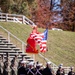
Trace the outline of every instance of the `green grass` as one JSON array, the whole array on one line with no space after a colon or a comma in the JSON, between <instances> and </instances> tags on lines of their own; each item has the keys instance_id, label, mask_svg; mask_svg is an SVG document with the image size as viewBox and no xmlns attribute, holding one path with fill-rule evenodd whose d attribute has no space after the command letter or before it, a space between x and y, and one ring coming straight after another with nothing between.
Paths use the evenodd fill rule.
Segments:
<instances>
[{"instance_id":1,"label":"green grass","mask_svg":"<svg viewBox=\"0 0 75 75\"><path fill-rule=\"evenodd\" d=\"M66 66L74 66L75 68L75 32L63 31L55 31L49 30L48 35L48 41L47 39L48 43L47 41L48 50L45 54L45 58L46 57L57 65L60 65L58 64L63 63L65 67ZM32 30L32 29L29 25L25 25L16 23L11 23L13 22L9 23L5 22L0 22L0 25L7 29L9 31L23 41L26 42L27 39ZM45 61L40 57L38 56L40 55L36 55L36 60L43 62ZM45 29L38 28L38 31L43 32L44 30ZM3 32L0 28L0 32L2 33ZM42 54L44 55L43 52Z\"/></svg>"}]
</instances>

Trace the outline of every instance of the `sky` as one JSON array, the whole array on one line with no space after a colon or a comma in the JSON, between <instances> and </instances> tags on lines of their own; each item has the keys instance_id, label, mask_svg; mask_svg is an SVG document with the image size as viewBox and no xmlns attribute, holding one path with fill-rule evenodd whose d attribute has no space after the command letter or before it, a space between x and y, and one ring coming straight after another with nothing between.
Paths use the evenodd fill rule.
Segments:
<instances>
[{"instance_id":1,"label":"sky","mask_svg":"<svg viewBox=\"0 0 75 75\"><path fill-rule=\"evenodd\" d=\"M52 10L53 11L61 11L62 10L60 6L57 5L60 5L61 1L62 0L53 0L54 4L53 2L54 6ZM63 18L59 12L57 15L53 15L53 16L52 19L53 17L53 22L62 22L63 20Z\"/></svg>"},{"instance_id":2,"label":"sky","mask_svg":"<svg viewBox=\"0 0 75 75\"><path fill-rule=\"evenodd\" d=\"M61 10L60 6L57 5L59 5L61 0L54 0L53 3L54 1L53 5L54 3L53 11L60 11Z\"/></svg>"}]
</instances>

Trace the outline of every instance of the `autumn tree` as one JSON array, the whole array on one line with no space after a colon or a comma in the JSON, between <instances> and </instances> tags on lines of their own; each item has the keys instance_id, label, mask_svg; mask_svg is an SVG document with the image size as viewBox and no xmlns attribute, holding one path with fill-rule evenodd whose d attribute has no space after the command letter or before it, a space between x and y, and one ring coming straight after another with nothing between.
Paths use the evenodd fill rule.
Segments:
<instances>
[{"instance_id":1,"label":"autumn tree","mask_svg":"<svg viewBox=\"0 0 75 75\"><path fill-rule=\"evenodd\" d=\"M62 11L63 20L63 24L65 28L63 29L68 30L75 31L75 0L62 0L62 3L61 4L63 8Z\"/></svg>"},{"instance_id":2,"label":"autumn tree","mask_svg":"<svg viewBox=\"0 0 75 75\"><path fill-rule=\"evenodd\" d=\"M50 6L49 0L37 0L38 5L37 8L35 15L37 17L33 18L36 20L34 22L39 26L37 27L41 27L46 28L49 23L50 19L50 14L51 16L50 9L49 4Z\"/></svg>"}]
</instances>

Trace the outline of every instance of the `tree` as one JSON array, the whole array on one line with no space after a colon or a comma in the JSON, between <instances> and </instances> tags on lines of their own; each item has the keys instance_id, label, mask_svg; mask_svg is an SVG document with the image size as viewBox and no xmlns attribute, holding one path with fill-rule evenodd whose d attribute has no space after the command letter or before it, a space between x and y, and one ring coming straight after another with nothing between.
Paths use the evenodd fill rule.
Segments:
<instances>
[{"instance_id":1,"label":"tree","mask_svg":"<svg viewBox=\"0 0 75 75\"><path fill-rule=\"evenodd\" d=\"M73 31L75 26L75 0L62 0L62 3L61 4L63 8L62 11L62 13L61 13L63 17L63 22L65 29L65 30L69 30Z\"/></svg>"},{"instance_id":2,"label":"tree","mask_svg":"<svg viewBox=\"0 0 75 75\"><path fill-rule=\"evenodd\" d=\"M36 9L35 16L37 16L33 18L36 19L33 21L37 24L35 25L39 25L37 26L40 27L46 28L49 23L50 17L50 11L49 4L50 6L49 0L37 0L38 6L37 7L37 11Z\"/></svg>"}]
</instances>

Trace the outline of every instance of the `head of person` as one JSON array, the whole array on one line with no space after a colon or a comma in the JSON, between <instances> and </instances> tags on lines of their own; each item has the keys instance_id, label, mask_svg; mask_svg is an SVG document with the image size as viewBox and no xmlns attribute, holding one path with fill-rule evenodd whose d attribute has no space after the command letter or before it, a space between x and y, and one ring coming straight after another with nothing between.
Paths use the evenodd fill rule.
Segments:
<instances>
[{"instance_id":1,"label":"head of person","mask_svg":"<svg viewBox=\"0 0 75 75\"><path fill-rule=\"evenodd\" d=\"M63 64L61 64L58 66L58 70L62 70L63 68Z\"/></svg>"},{"instance_id":2,"label":"head of person","mask_svg":"<svg viewBox=\"0 0 75 75\"><path fill-rule=\"evenodd\" d=\"M33 25L32 28L35 29L37 28L37 25Z\"/></svg>"},{"instance_id":3,"label":"head of person","mask_svg":"<svg viewBox=\"0 0 75 75\"><path fill-rule=\"evenodd\" d=\"M36 65L39 64L39 60L38 62L37 60Z\"/></svg>"},{"instance_id":4,"label":"head of person","mask_svg":"<svg viewBox=\"0 0 75 75\"><path fill-rule=\"evenodd\" d=\"M63 66L63 64L61 64L58 66L62 68Z\"/></svg>"},{"instance_id":5,"label":"head of person","mask_svg":"<svg viewBox=\"0 0 75 75\"><path fill-rule=\"evenodd\" d=\"M73 71L74 71L74 67L70 67L70 70Z\"/></svg>"},{"instance_id":6,"label":"head of person","mask_svg":"<svg viewBox=\"0 0 75 75\"><path fill-rule=\"evenodd\" d=\"M42 64L40 63L36 65L36 68L39 69L42 67Z\"/></svg>"},{"instance_id":7,"label":"head of person","mask_svg":"<svg viewBox=\"0 0 75 75\"><path fill-rule=\"evenodd\" d=\"M47 62L46 65L46 67L51 68L51 62Z\"/></svg>"},{"instance_id":8,"label":"head of person","mask_svg":"<svg viewBox=\"0 0 75 75\"><path fill-rule=\"evenodd\" d=\"M60 67L59 65L58 70L61 71L62 69L61 65Z\"/></svg>"},{"instance_id":9,"label":"head of person","mask_svg":"<svg viewBox=\"0 0 75 75\"><path fill-rule=\"evenodd\" d=\"M34 64L34 62L30 62L29 64L29 68L33 68Z\"/></svg>"},{"instance_id":10,"label":"head of person","mask_svg":"<svg viewBox=\"0 0 75 75\"><path fill-rule=\"evenodd\" d=\"M27 61L21 61L21 66L22 66L26 67Z\"/></svg>"}]
</instances>

